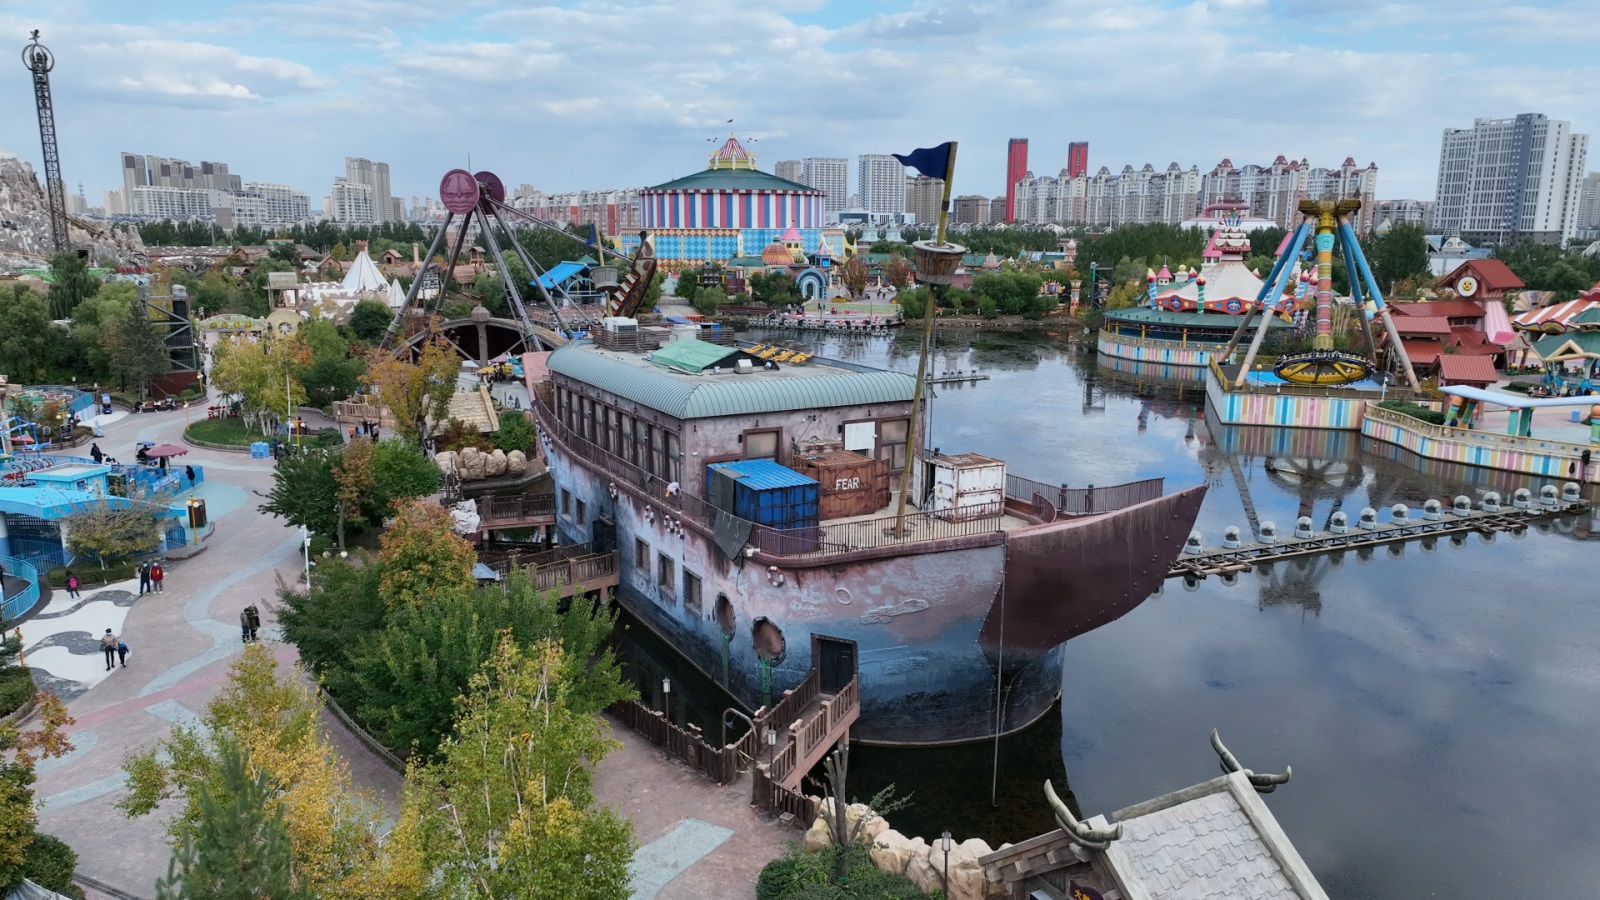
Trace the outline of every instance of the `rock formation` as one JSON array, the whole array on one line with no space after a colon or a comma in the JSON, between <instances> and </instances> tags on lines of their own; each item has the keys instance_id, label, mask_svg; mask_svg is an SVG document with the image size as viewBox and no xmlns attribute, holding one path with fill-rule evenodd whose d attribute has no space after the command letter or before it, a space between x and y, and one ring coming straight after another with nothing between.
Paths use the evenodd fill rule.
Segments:
<instances>
[{"instance_id":1,"label":"rock formation","mask_svg":"<svg viewBox=\"0 0 1600 900\"><path fill-rule=\"evenodd\" d=\"M512 450L507 455L507 474L517 477L524 475L528 469L528 462L526 456L522 450Z\"/></svg>"},{"instance_id":2,"label":"rock formation","mask_svg":"<svg viewBox=\"0 0 1600 900\"><path fill-rule=\"evenodd\" d=\"M875 866L885 871L906 876L922 890L930 893L944 887L945 855L934 840L931 844L920 837L909 838L889 827L889 823L862 804L852 804L845 813L851 829L863 814L871 816L861 832L870 849L869 856ZM1003 885L988 883L977 860L993 851L983 839L972 838L952 847L948 862L949 900L1001 900L1007 896ZM831 842L826 817L831 810L831 799L823 802L817 819L805 836L804 846L807 851L821 850Z\"/></svg>"},{"instance_id":3,"label":"rock formation","mask_svg":"<svg viewBox=\"0 0 1600 900\"><path fill-rule=\"evenodd\" d=\"M9 151L0 149L0 269L41 268L54 252L48 203L44 189L30 164ZM104 225L74 218L69 221L69 239L74 250L88 250L91 264L105 258L127 265L146 264L146 249L135 229Z\"/></svg>"}]
</instances>

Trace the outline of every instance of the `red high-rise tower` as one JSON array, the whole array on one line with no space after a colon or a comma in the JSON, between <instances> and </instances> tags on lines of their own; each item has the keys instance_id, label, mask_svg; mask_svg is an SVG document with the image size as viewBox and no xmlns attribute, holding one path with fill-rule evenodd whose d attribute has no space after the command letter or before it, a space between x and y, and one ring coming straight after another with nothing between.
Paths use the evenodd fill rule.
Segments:
<instances>
[{"instance_id":1,"label":"red high-rise tower","mask_svg":"<svg viewBox=\"0 0 1600 900\"><path fill-rule=\"evenodd\" d=\"M1015 205L1016 185L1027 173L1028 138L1011 138L1008 145L1005 198L1005 221L1009 223L1015 220Z\"/></svg>"},{"instance_id":2,"label":"red high-rise tower","mask_svg":"<svg viewBox=\"0 0 1600 900\"><path fill-rule=\"evenodd\" d=\"M1088 164L1088 141L1070 142L1069 147L1067 168L1069 177L1079 177L1087 174Z\"/></svg>"}]
</instances>

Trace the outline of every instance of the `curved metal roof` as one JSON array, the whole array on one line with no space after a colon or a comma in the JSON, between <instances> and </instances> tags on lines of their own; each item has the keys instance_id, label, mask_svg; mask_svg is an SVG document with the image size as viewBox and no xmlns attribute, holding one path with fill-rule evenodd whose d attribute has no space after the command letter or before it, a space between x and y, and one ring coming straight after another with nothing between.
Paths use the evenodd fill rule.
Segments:
<instances>
[{"instance_id":1,"label":"curved metal roof","mask_svg":"<svg viewBox=\"0 0 1600 900\"><path fill-rule=\"evenodd\" d=\"M681 419L708 418L802 409L814 409L911 401L916 380L908 374L885 371L852 371L818 367L815 374L796 374L793 368L780 373L755 372L750 374L688 375L665 372L643 359L619 358L576 342L552 351L547 362L550 370Z\"/></svg>"}]
</instances>

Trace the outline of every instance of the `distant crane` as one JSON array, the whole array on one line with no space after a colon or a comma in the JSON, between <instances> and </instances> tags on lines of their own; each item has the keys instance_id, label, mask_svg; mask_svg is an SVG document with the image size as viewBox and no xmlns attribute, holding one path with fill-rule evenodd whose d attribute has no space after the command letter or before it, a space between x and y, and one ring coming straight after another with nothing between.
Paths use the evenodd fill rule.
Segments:
<instances>
[{"instance_id":1,"label":"distant crane","mask_svg":"<svg viewBox=\"0 0 1600 900\"><path fill-rule=\"evenodd\" d=\"M31 32L32 41L23 49L22 60L32 74L43 154L45 183L50 214L52 235L55 253L70 251L64 183L61 172L49 79L49 74L55 63L52 53L39 40L40 31L36 29Z\"/></svg>"}]
</instances>

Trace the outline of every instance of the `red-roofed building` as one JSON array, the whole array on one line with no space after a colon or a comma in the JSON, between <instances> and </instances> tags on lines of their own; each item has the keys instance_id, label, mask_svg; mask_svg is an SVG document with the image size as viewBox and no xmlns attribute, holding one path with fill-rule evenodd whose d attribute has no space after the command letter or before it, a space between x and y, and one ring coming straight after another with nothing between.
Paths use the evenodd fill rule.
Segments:
<instances>
[{"instance_id":1,"label":"red-roofed building","mask_svg":"<svg viewBox=\"0 0 1600 900\"><path fill-rule=\"evenodd\" d=\"M1434 285L1436 290L1448 288L1461 298L1498 302L1507 292L1524 289L1526 285L1499 259L1473 259L1466 261L1436 281Z\"/></svg>"},{"instance_id":2,"label":"red-roofed building","mask_svg":"<svg viewBox=\"0 0 1600 900\"><path fill-rule=\"evenodd\" d=\"M1442 354L1438 359L1438 377L1440 386L1453 385L1462 385L1478 387L1489 387L1500 379L1491 356L1458 354Z\"/></svg>"}]
</instances>

